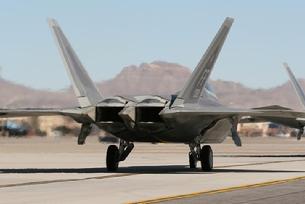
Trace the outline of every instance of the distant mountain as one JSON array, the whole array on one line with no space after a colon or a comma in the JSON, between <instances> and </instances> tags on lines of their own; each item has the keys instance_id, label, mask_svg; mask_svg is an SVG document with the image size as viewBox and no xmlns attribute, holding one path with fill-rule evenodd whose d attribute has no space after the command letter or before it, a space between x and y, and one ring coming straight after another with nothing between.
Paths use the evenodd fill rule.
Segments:
<instances>
[{"instance_id":1,"label":"distant mountain","mask_svg":"<svg viewBox=\"0 0 305 204\"><path fill-rule=\"evenodd\" d=\"M104 96L117 95L140 95L144 94L169 95L177 92L184 84L190 75L190 69L178 64L159 61L155 61L151 63L144 63L138 66L134 65L124 67L120 73L112 79L96 83ZM301 107L298 102L297 98L289 82L273 88L267 89L251 89L239 83L228 81L219 80L213 81L211 82L220 101L224 104L234 107L257 107L275 104L300 109ZM4 108L23 107L72 107L78 105L71 88L65 90L59 91L38 90L11 82L4 79L0 78L0 107ZM305 87L305 81L303 78L300 83Z\"/></svg>"},{"instance_id":2,"label":"distant mountain","mask_svg":"<svg viewBox=\"0 0 305 204\"><path fill-rule=\"evenodd\" d=\"M108 96L113 94L124 95L139 95L146 94L165 95L169 95L177 92L183 85L187 79L190 75L190 70L187 68L178 64L164 62L158 61L150 63L144 63L138 66L134 65L128 66L124 68L117 76L112 79L99 83L99 87L103 94Z\"/></svg>"},{"instance_id":3,"label":"distant mountain","mask_svg":"<svg viewBox=\"0 0 305 204\"><path fill-rule=\"evenodd\" d=\"M294 91L289 81L281 85L273 88L267 89L252 89L245 86L239 83L228 81L216 80L218 81L212 81L211 83L214 87L216 93L222 103L232 107L242 107L247 108L254 107L258 107L276 104L279 105L293 108L298 110L302 108ZM300 81L303 87L305 87L305 80L301 79Z\"/></svg>"},{"instance_id":4,"label":"distant mountain","mask_svg":"<svg viewBox=\"0 0 305 204\"><path fill-rule=\"evenodd\" d=\"M4 79L0 77L0 108L25 107L57 107L68 106L72 102L73 94L67 90L61 91L57 91L39 90L28 87L11 82ZM76 105L75 101L73 105Z\"/></svg>"}]
</instances>

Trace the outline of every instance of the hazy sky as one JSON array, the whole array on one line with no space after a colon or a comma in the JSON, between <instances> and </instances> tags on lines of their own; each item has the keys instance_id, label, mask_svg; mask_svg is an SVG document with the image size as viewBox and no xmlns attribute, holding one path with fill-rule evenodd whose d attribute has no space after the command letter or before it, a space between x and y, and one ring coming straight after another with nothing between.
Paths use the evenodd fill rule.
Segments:
<instances>
[{"instance_id":1,"label":"hazy sky","mask_svg":"<svg viewBox=\"0 0 305 204\"><path fill-rule=\"evenodd\" d=\"M0 2L0 65L2 69L1 74L4 78L37 88L61 89L66 87L70 84L46 21L47 17L56 18L93 79L97 81L114 77L124 66L157 60L162 60L179 63L193 69L217 31L220 25L226 16L234 17L235 21L212 75L212 79L220 79L237 81L254 88L266 88L278 85L285 82L288 78L282 67L282 61L288 61L297 76L305 78L305 1L256 0L256 1L233 0L213 1L195 1L161 0L145 1L141 0L117 1L86 0L82 1L72 0L35 0L8 0Z\"/></svg>"}]
</instances>

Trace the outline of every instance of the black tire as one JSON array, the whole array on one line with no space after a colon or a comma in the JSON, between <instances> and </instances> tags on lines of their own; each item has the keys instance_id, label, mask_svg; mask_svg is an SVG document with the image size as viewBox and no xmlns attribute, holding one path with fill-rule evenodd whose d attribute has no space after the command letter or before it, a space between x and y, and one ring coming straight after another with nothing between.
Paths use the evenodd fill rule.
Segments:
<instances>
[{"instance_id":1,"label":"black tire","mask_svg":"<svg viewBox=\"0 0 305 204\"><path fill-rule=\"evenodd\" d=\"M200 157L202 170L205 171L211 171L213 168L213 152L211 146L207 145L206 145L204 146L203 146L200 152Z\"/></svg>"},{"instance_id":2,"label":"black tire","mask_svg":"<svg viewBox=\"0 0 305 204\"><path fill-rule=\"evenodd\" d=\"M112 172L116 171L118 169L119 161L119 151L117 146L115 145L110 145L107 150L106 161L106 163L107 171Z\"/></svg>"},{"instance_id":3,"label":"black tire","mask_svg":"<svg viewBox=\"0 0 305 204\"><path fill-rule=\"evenodd\" d=\"M195 169L197 166L197 160L195 156L190 152L189 155L189 165L191 169Z\"/></svg>"}]
</instances>

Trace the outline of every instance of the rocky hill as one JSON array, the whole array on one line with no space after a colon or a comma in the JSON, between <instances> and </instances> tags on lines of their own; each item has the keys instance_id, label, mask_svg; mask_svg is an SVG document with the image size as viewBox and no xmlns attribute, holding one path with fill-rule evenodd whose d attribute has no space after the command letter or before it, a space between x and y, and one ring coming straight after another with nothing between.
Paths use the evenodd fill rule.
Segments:
<instances>
[{"instance_id":1,"label":"rocky hill","mask_svg":"<svg viewBox=\"0 0 305 204\"><path fill-rule=\"evenodd\" d=\"M133 65L125 67L115 78L99 83L100 90L102 91L104 95L111 95L115 94L122 95L135 95L148 94L165 95L169 95L176 92L182 87L187 79L190 75L190 70L187 68L177 64L157 61L147 64L149 63L144 63L138 66Z\"/></svg>"}]
</instances>

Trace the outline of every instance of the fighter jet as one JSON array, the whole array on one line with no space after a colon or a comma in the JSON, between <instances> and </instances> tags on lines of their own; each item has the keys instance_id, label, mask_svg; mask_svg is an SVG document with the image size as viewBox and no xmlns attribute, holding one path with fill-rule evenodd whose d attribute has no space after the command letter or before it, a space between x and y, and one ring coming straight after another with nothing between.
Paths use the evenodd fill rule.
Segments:
<instances>
[{"instance_id":1,"label":"fighter jet","mask_svg":"<svg viewBox=\"0 0 305 204\"><path fill-rule=\"evenodd\" d=\"M71 117L77 122L82 124L78 139L78 144L84 144L86 137L89 135L93 124L120 139L119 145L110 145L107 150L106 165L108 171L116 171L120 162L125 160L134 147L134 142L161 143L182 143L188 145L190 149L188 156L190 168L196 168L200 161L202 170L209 171L213 169L213 152L210 144L223 142L227 136L231 135L234 142L237 146L241 146L241 140L237 133L237 123L242 122L250 122L262 120L275 121L283 120L285 125L298 124L297 118L305 118L305 113L278 106L272 106L255 109L241 109L231 108L221 105L208 82L209 77L234 20L228 17L224 21L219 30L183 88L177 93L168 98L152 95L129 97L123 96L103 97L98 90L75 53L56 20L50 18L49 23L72 84L72 86L79 103L79 107L68 109L0 109L0 117L33 116L62 115Z\"/></svg>"},{"instance_id":2,"label":"fighter jet","mask_svg":"<svg viewBox=\"0 0 305 204\"><path fill-rule=\"evenodd\" d=\"M284 66L287 72L290 79L292 85L295 91L295 92L299 99L299 101L303 107L304 109L305 107L305 95L304 91L294 75L287 63L283 63ZM299 131L297 135L297 138L299 141L304 134L304 130L305 122L303 119L297 119L297 121L299 121L300 126L303 126L303 128L299 128Z\"/></svg>"}]
</instances>

